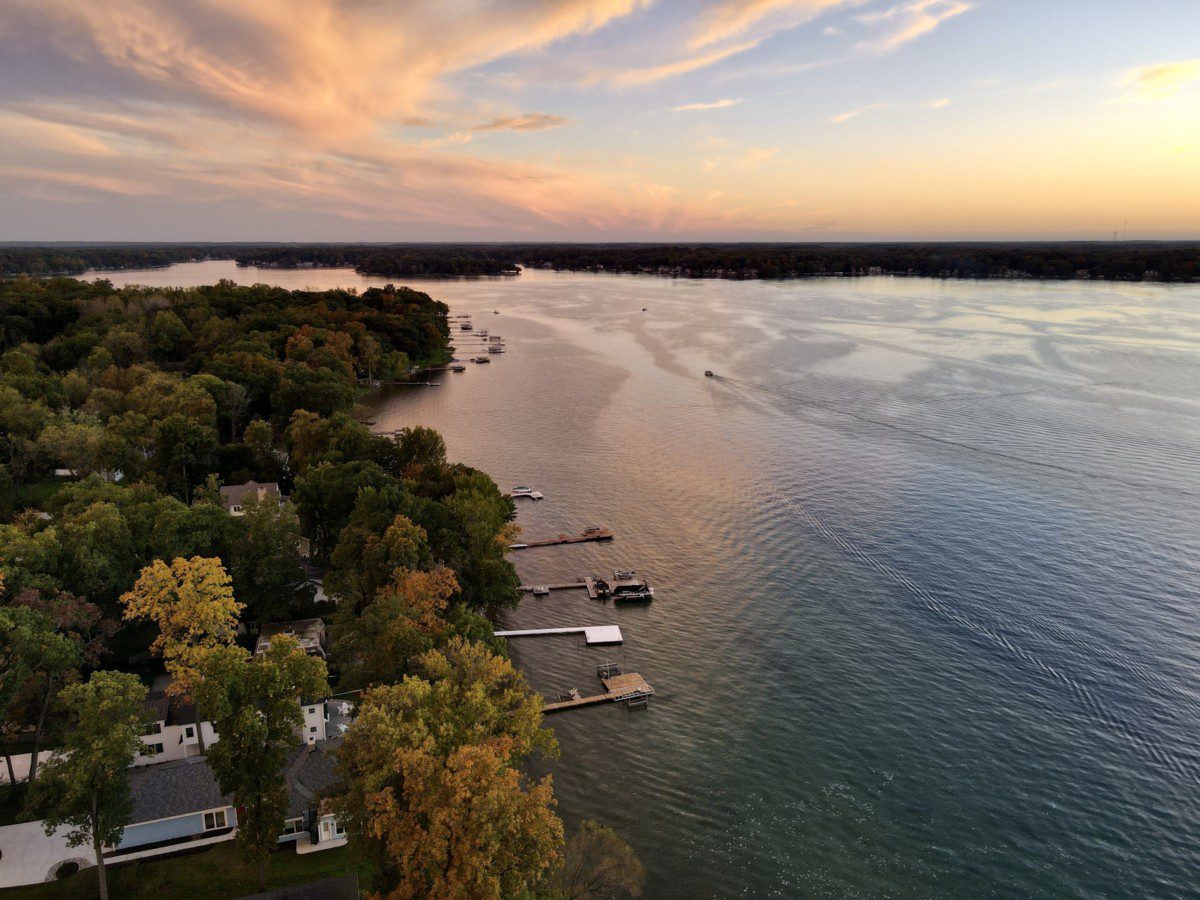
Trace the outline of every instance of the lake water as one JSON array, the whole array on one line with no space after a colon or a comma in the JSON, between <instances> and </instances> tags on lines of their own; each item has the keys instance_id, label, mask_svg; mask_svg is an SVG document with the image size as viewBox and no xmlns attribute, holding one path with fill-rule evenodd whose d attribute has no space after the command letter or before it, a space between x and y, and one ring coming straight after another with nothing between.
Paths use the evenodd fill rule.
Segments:
<instances>
[{"instance_id":1,"label":"lake water","mask_svg":"<svg viewBox=\"0 0 1200 900\"><path fill-rule=\"evenodd\" d=\"M648 896L1077 897L1196 896L1200 871L1200 287L1090 283L960 282L888 279L739 282L528 272L515 279L410 282L505 338L509 352L427 388L397 388L379 400L378 429L424 424L442 431L452 456L488 471L505 487L524 482L547 495L540 505L521 500L519 522L531 539L604 523L618 534L613 544L529 550L513 557L525 582L553 582L630 565L648 575L658 593L650 606L613 608L571 591L525 601L505 622L521 628L619 623L626 641L620 649L586 649L578 637L516 639L513 655L542 693L597 690L596 665L609 659L645 676L658 693L646 711L605 705L552 717L563 755L550 765L563 818L596 817L620 830L648 866ZM295 287L383 284L345 270L259 271L214 261L140 273L102 273L117 283L201 284L223 277ZM478 340L459 340L459 356L470 355Z\"/></svg>"}]
</instances>

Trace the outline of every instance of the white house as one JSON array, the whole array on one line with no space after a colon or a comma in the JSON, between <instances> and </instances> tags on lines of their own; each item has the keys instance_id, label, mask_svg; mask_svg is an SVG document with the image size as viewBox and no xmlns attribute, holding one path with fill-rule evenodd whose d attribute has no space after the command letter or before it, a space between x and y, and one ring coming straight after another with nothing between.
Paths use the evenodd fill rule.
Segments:
<instances>
[{"instance_id":1,"label":"white house","mask_svg":"<svg viewBox=\"0 0 1200 900\"><path fill-rule=\"evenodd\" d=\"M202 733L206 746L216 742L219 738L211 723L206 721L197 724L194 707L189 703L166 695L165 688L169 681L164 675L155 680L149 696L143 703L143 707L150 712L151 720L147 725L141 739L148 749L135 755L134 766L177 760L201 755L199 734Z\"/></svg>"}]
</instances>

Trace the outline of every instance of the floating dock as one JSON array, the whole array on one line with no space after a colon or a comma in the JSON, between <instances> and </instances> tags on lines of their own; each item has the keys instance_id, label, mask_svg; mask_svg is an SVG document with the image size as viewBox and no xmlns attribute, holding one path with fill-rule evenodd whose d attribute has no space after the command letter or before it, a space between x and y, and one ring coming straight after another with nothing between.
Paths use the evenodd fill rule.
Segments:
<instances>
[{"instance_id":1,"label":"floating dock","mask_svg":"<svg viewBox=\"0 0 1200 900\"><path fill-rule=\"evenodd\" d=\"M591 645L607 645L623 643L623 637L619 627L614 625L592 626L541 629L506 631L495 632L495 636L508 638L571 634L584 633L586 644Z\"/></svg>"},{"instance_id":2,"label":"floating dock","mask_svg":"<svg viewBox=\"0 0 1200 900\"><path fill-rule=\"evenodd\" d=\"M552 539L516 543L509 545L509 550L515 550L589 542L597 542L610 541L615 538L615 534L606 528L600 527L590 527L580 535L572 536L561 534Z\"/></svg>"},{"instance_id":3,"label":"floating dock","mask_svg":"<svg viewBox=\"0 0 1200 900\"><path fill-rule=\"evenodd\" d=\"M545 704L543 708L544 713L557 712L607 702L625 702L627 706L645 705L649 697L654 695L655 691L639 673L623 674L617 673L601 679L607 693L583 697L579 696Z\"/></svg>"}]
</instances>

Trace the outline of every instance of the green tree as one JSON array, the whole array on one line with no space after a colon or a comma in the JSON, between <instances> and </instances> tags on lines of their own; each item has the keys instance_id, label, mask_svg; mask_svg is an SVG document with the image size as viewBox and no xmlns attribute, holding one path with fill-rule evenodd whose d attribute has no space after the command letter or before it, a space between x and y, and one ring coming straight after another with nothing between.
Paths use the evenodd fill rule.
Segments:
<instances>
[{"instance_id":1,"label":"green tree","mask_svg":"<svg viewBox=\"0 0 1200 900\"><path fill-rule=\"evenodd\" d=\"M343 528L330 559L330 569L325 580L326 591L355 612L370 603L380 588L390 580L397 569L419 569L428 566L432 560L425 531L403 515L397 515L382 533L362 511L379 492L365 488L360 494L350 523Z\"/></svg>"},{"instance_id":2,"label":"green tree","mask_svg":"<svg viewBox=\"0 0 1200 900\"><path fill-rule=\"evenodd\" d=\"M58 691L66 682L77 677L81 666L97 666L106 641L114 631L113 624L103 619L100 609L94 604L65 592L45 597L30 589L16 598L14 609L29 609L41 616L44 623L37 646L32 648L36 661L35 667L22 687L19 702L24 714L24 722L34 727L28 782L33 785L37 778L40 750L45 730L47 714Z\"/></svg>"},{"instance_id":3,"label":"green tree","mask_svg":"<svg viewBox=\"0 0 1200 900\"><path fill-rule=\"evenodd\" d=\"M203 677L196 689L196 703L221 736L206 755L223 793L232 796L239 810L237 841L248 861L257 863L260 890L265 890L265 861L283 830L288 801L284 769L288 750L296 745L298 733L304 723L300 702L329 695L324 661L303 653L292 636L275 636L264 654L251 658L238 647L224 647L211 654L202 666Z\"/></svg>"},{"instance_id":4,"label":"green tree","mask_svg":"<svg viewBox=\"0 0 1200 900\"><path fill-rule=\"evenodd\" d=\"M129 770L136 750L143 746L140 738L147 717L142 705L147 691L134 674L98 671L85 683L73 684L62 691L61 698L70 715L70 726L65 733L62 751L49 760L30 800L42 815L47 836L62 826L68 828L67 838L72 847L90 842L96 861L101 900L107 900L108 895L103 846L117 844L133 808L129 793Z\"/></svg>"},{"instance_id":5,"label":"green tree","mask_svg":"<svg viewBox=\"0 0 1200 900\"><path fill-rule=\"evenodd\" d=\"M292 618L311 607L313 590L309 583L305 566L299 554L300 526L294 506L290 502L279 503L274 497L262 500L252 499L243 504L244 514L239 520L243 530L240 539L234 544L230 568L237 597L244 604L248 620L260 623Z\"/></svg>"}]
</instances>

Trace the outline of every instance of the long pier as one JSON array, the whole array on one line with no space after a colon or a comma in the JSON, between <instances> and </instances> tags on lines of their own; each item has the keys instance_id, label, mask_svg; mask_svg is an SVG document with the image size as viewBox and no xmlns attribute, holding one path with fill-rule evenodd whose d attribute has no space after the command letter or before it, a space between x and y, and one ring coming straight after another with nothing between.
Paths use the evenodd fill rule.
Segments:
<instances>
[{"instance_id":1,"label":"long pier","mask_svg":"<svg viewBox=\"0 0 1200 900\"><path fill-rule=\"evenodd\" d=\"M604 694L576 697L568 700L546 703L543 708L544 713L557 712L607 702L619 702L624 701L628 704L643 702L655 693L654 689L639 673L614 675L610 677L601 679L606 691Z\"/></svg>"},{"instance_id":2,"label":"long pier","mask_svg":"<svg viewBox=\"0 0 1200 900\"><path fill-rule=\"evenodd\" d=\"M508 638L542 636L547 635L584 634L587 645L619 644L624 642L619 626L607 625L605 626L591 626L503 631L495 632L495 636Z\"/></svg>"},{"instance_id":3,"label":"long pier","mask_svg":"<svg viewBox=\"0 0 1200 900\"><path fill-rule=\"evenodd\" d=\"M510 550L517 550L578 543L611 541L615 538L615 534L606 528L589 529L580 535L572 536L561 534L554 538L549 539L516 543L508 545Z\"/></svg>"}]
</instances>

